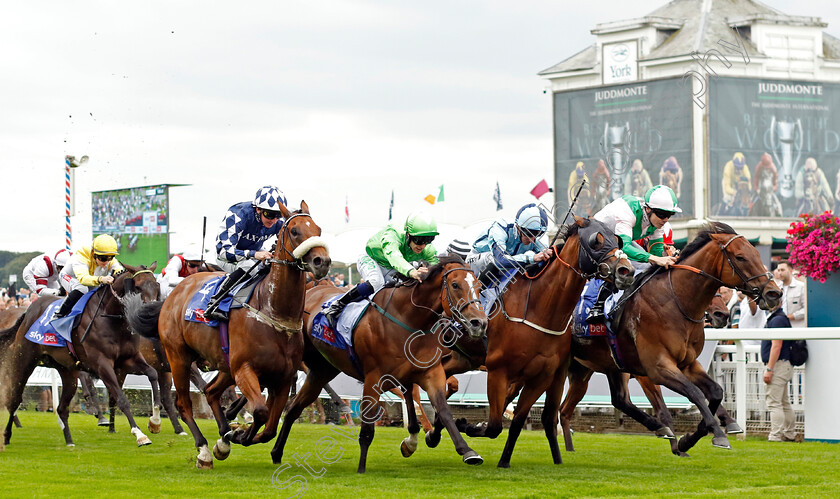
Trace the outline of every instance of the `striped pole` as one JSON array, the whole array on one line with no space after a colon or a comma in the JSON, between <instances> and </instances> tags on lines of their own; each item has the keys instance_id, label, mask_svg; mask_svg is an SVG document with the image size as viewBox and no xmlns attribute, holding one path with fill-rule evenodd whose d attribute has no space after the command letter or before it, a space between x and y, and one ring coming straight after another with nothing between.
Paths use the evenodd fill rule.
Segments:
<instances>
[{"instance_id":1,"label":"striped pole","mask_svg":"<svg viewBox=\"0 0 840 499\"><path fill-rule=\"evenodd\" d=\"M65 156L65 203L66 207L65 234L66 250L71 251L72 236L71 223L70 215L71 216L71 156Z\"/></svg>"}]
</instances>

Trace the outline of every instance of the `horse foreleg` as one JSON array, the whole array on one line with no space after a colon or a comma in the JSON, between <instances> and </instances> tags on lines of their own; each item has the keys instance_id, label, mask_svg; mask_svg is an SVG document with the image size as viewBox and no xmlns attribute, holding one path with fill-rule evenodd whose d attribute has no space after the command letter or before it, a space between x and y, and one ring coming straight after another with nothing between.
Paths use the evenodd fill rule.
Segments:
<instances>
[{"instance_id":1,"label":"horse foreleg","mask_svg":"<svg viewBox=\"0 0 840 499\"><path fill-rule=\"evenodd\" d=\"M19 347L14 343L6 353L5 361L0 364L0 412L4 409L8 412L8 421L4 431L3 437L0 441L0 451L4 451L5 445L9 445L12 432L13 418L22 401L26 382L32 374L36 365L36 361L33 344L24 339L24 344Z\"/></svg>"},{"instance_id":2,"label":"horse foreleg","mask_svg":"<svg viewBox=\"0 0 840 499\"><path fill-rule=\"evenodd\" d=\"M362 423L361 431L359 435L360 455L357 473L366 473L366 460L369 448L375 436L375 424L381 417L385 411L381 406L379 399L380 394L374 387L380 380L379 373L375 371L370 371L365 377L362 399L360 403L360 412Z\"/></svg>"},{"instance_id":3,"label":"horse foreleg","mask_svg":"<svg viewBox=\"0 0 840 499\"><path fill-rule=\"evenodd\" d=\"M292 426L304 409L314 402L318 397L322 388L340 372L330 364L325 361L320 362L312 361L310 369L303 385L294 398L288 408L279 435L271 452L273 464L281 464L283 451Z\"/></svg>"},{"instance_id":4,"label":"horse foreleg","mask_svg":"<svg viewBox=\"0 0 840 499\"><path fill-rule=\"evenodd\" d=\"M531 379L532 384L525 383L518 400L512 421L509 429L508 436L504 449L497 466L501 468L509 468L512 455L518 437L529 415L530 410L532 406L543 392L548 388L549 382L534 383Z\"/></svg>"},{"instance_id":5,"label":"horse foreleg","mask_svg":"<svg viewBox=\"0 0 840 499\"><path fill-rule=\"evenodd\" d=\"M253 421L247 431L236 430L231 436L231 441L243 445L249 445L259 429L268 421L269 411L264 398L257 374L249 364L243 364L233 375L237 386L239 387L243 395L250 401L253 406Z\"/></svg>"},{"instance_id":6,"label":"horse foreleg","mask_svg":"<svg viewBox=\"0 0 840 499\"><path fill-rule=\"evenodd\" d=\"M138 352L133 361L144 375L147 376L151 385L153 403L152 406L152 415L147 424L148 428L151 433L156 434L161 431L161 423L160 410L162 406L159 386L160 384L160 375L152 366L145 362L145 360Z\"/></svg>"},{"instance_id":7,"label":"horse foreleg","mask_svg":"<svg viewBox=\"0 0 840 499\"><path fill-rule=\"evenodd\" d=\"M207 383L203 378L201 372L196 365L196 363L192 363L189 367L189 378L190 380L200 392L204 392Z\"/></svg>"},{"instance_id":8,"label":"horse foreleg","mask_svg":"<svg viewBox=\"0 0 840 499\"><path fill-rule=\"evenodd\" d=\"M637 381L643 390L660 422L674 432L673 421L670 411L666 406L659 386L650 381L649 377L643 376L636 376ZM669 443L672 453L681 457L688 457L688 454L679 450L676 438L670 438ZM626 384L629 380L630 374L623 375Z\"/></svg>"},{"instance_id":9,"label":"horse foreleg","mask_svg":"<svg viewBox=\"0 0 840 499\"><path fill-rule=\"evenodd\" d=\"M689 381L701 390L708 402L708 412L715 413L720 406L723 395L723 390L702 368L697 361L693 364L685 369L685 374ZM713 441L713 446L724 448L731 448L725 433L720 426L715 417L711 418L713 424L708 424L705 420L698 424L698 429L692 434L680 440L679 445L680 450L686 451L692 447L704 436L711 430L714 434Z\"/></svg>"},{"instance_id":10,"label":"horse foreleg","mask_svg":"<svg viewBox=\"0 0 840 499\"><path fill-rule=\"evenodd\" d=\"M77 384L78 372L62 369L58 369L62 382L62 389L58 407L56 409L60 424L64 434L66 444L69 448L74 446L68 423L69 411L69 405L75 395L77 388Z\"/></svg>"},{"instance_id":11,"label":"horse foreleg","mask_svg":"<svg viewBox=\"0 0 840 499\"><path fill-rule=\"evenodd\" d=\"M15 427L20 428L22 427L22 425L16 413L11 415L11 419L14 424Z\"/></svg>"},{"instance_id":12,"label":"horse foreleg","mask_svg":"<svg viewBox=\"0 0 840 499\"><path fill-rule=\"evenodd\" d=\"M434 368L427 371L425 376L421 381L423 389L426 391L430 401L435 410L437 416L447 429L458 453L465 464L478 465L483 463L483 458L469 447L458 429L448 406L445 395L445 374L443 368L439 365Z\"/></svg>"},{"instance_id":13,"label":"horse foreleg","mask_svg":"<svg viewBox=\"0 0 840 499\"><path fill-rule=\"evenodd\" d=\"M419 386L415 384L412 388L412 397L413 401L412 406L417 410L419 410L419 414L417 414L420 424L425 432L431 431L433 427L429 420L425 410L422 405L419 389ZM449 392L449 385L447 380L447 387L446 398L448 399L451 394ZM456 382L456 387L455 391L457 391L457 379Z\"/></svg>"},{"instance_id":14,"label":"horse foreleg","mask_svg":"<svg viewBox=\"0 0 840 499\"><path fill-rule=\"evenodd\" d=\"M411 390L406 391L404 398L406 406L407 418L407 427L409 434L400 444L400 449L402 456L408 458L417 450L418 435L420 430L420 426L414 404L415 394L419 401L419 386L413 385ZM428 424L427 418L425 423ZM425 419L425 414L422 415Z\"/></svg>"},{"instance_id":15,"label":"horse foreleg","mask_svg":"<svg viewBox=\"0 0 840 499\"><path fill-rule=\"evenodd\" d=\"M127 418L131 428L131 432L135 437L138 446L148 445L152 443L150 439L139 429L133 417L129 402L122 389L120 380L118 378L113 366L108 360L101 356L88 360L93 365L98 375L106 386L109 392L116 400L116 404Z\"/></svg>"},{"instance_id":16,"label":"horse foreleg","mask_svg":"<svg viewBox=\"0 0 840 499\"><path fill-rule=\"evenodd\" d=\"M662 385L688 398L700 411L702 419L697 431L692 435L679 439L679 450L685 452L707 433L710 427L714 433L713 445L722 448L731 448L725 434L718 424L715 417L706 401L706 396L700 388L694 384L677 368L672 361L666 364L659 369L651 369L647 371L652 382ZM702 367L695 363L702 372ZM718 386L721 395L723 390Z\"/></svg>"},{"instance_id":17,"label":"horse foreleg","mask_svg":"<svg viewBox=\"0 0 840 499\"><path fill-rule=\"evenodd\" d=\"M546 399L542 414L541 421L546 437L548 441L554 464L562 464L562 460L557 438L558 416L559 409L562 398L567 372L567 368L560 368L556 374L551 384L546 392Z\"/></svg>"},{"instance_id":18,"label":"horse foreleg","mask_svg":"<svg viewBox=\"0 0 840 499\"><path fill-rule=\"evenodd\" d=\"M263 430L258 434L253 437L253 443L265 443L274 438L277 433L277 428L291 391L291 387L295 381L296 377L288 378L277 386L270 389L267 403L269 410L268 419Z\"/></svg>"},{"instance_id":19,"label":"horse foreleg","mask_svg":"<svg viewBox=\"0 0 840 499\"><path fill-rule=\"evenodd\" d=\"M181 418L190 430L194 438L195 447L199 450L196 463L198 469L213 469L213 456L208 447L208 443L198 427L194 419L190 390L190 361L185 351L166 346L166 351L172 374L173 381L177 395L176 404Z\"/></svg>"},{"instance_id":20,"label":"horse foreleg","mask_svg":"<svg viewBox=\"0 0 840 499\"><path fill-rule=\"evenodd\" d=\"M661 422L640 409L631 402L627 382L630 377L623 377L621 372L614 370L604 372L608 379L611 395L611 401L614 407L620 410L644 426L650 431L654 432L657 437L673 439L675 437L672 431Z\"/></svg>"},{"instance_id":21,"label":"horse foreleg","mask_svg":"<svg viewBox=\"0 0 840 499\"><path fill-rule=\"evenodd\" d=\"M109 424L108 420L104 415L102 411L99 399L97 395L93 380L89 374L81 370L77 375L82 386L82 390L83 396L88 406L92 408L95 416L98 420L98 426L108 426Z\"/></svg>"},{"instance_id":22,"label":"horse foreleg","mask_svg":"<svg viewBox=\"0 0 840 499\"><path fill-rule=\"evenodd\" d=\"M496 438L502 431L502 420L508 389L508 380L507 373L502 369L494 369L488 371L487 384L487 391L489 402L489 419L486 425L478 425L466 424L465 420L459 420L458 430L465 431L468 436L475 437L479 437Z\"/></svg>"},{"instance_id":23,"label":"horse foreleg","mask_svg":"<svg viewBox=\"0 0 840 499\"><path fill-rule=\"evenodd\" d=\"M570 423L574 415L577 405L585 395L588 387L588 382L594 372L572 358L568 371L569 389L560 407L560 422L563 432L566 451L573 452L574 448L572 438Z\"/></svg>"},{"instance_id":24,"label":"horse foreleg","mask_svg":"<svg viewBox=\"0 0 840 499\"><path fill-rule=\"evenodd\" d=\"M187 435L178 420L177 410L174 403L171 392L172 386L172 377L171 373L160 373L159 382L161 401L164 407L175 432L178 435Z\"/></svg>"},{"instance_id":25,"label":"horse foreleg","mask_svg":"<svg viewBox=\"0 0 840 499\"><path fill-rule=\"evenodd\" d=\"M209 383L205 386L204 395L216 421L220 437L214 445L213 450L213 454L217 459L222 460L226 459L230 453L230 427L227 419L224 415L221 405L221 397L227 388L233 385L233 379L228 372L220 371L216 377Z\"/></svg>"}]
</instances>

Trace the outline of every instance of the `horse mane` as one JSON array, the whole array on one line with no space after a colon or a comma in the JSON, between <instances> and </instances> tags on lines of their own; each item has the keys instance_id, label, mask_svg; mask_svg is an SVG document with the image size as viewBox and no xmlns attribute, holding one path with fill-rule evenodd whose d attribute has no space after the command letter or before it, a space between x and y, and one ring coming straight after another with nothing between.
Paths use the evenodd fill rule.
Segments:
<instances>
[{"instance_id":1,"label":"horse mane","mask_svg":"<svg viewBox=\"0 0 840 499\"><path fill-rule=\"evenodd\" d=\"M460 256L456 255L447 255L439 257L439 262L436 264L430 267L428 273L424 279L424 282L428 280L434 279L437 275L441 273L446 265L455 263L460 264L466 266L465 262Z\"/></svg>"},{"instance_id":2,"label":"horse mane","mask_svg":"<svg viewBox=\"0 0 840 499\"><path fill-rule=\"evenodd\" d=\"M677 264L685 260L685 259L698 251L710 241L711 241L711 234L736 234L736 232L728 225L722 222L708 222L700 231L693 241L687 244L685 248L681 252Z\"/></svg>"}]
</instances>

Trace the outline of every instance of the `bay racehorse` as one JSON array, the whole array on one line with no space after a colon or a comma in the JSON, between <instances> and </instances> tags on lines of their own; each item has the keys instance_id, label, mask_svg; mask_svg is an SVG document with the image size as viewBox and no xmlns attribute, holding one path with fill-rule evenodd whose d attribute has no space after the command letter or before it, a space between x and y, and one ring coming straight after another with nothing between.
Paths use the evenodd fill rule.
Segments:
<instances>
[{"instance_id":1,"label":"bay racehorse","mask_svg":"<svg viewBox=\"0 0 840 499\"><path fill-rule=\"evenodd\" d=\"M11 439L11 417L21 401L25 384L38 363L57 369L62 379L63 388L57 413L62 423L67 446L74 446L68 425L69 405L77 389L77 374L80 368L90 372L103 380L110 394L115 394L118 406L126 416L138 445L147 445L152 442L144 435L135 422L127 399L121 388L116 371L121 370L146 375L152 384L155 406L160 406L156 371L147 364L138 350L136 341L129 332L123 313L122 299L128 294L139 293L143 301L155 301L159 295L159 287L153 273L156 263L149 267L124 265L125 271L115 275L114 283L97 287L81 315L77 326L71 333L73 352L67 347L55 347L36 344L24 338L30 327L57 297L42 297L30 306L17 325L0 333L0 337L14 337L0 368L0 411L6 410L11 415L0 448Z\"/></svg>"},{"instance_id":2,"label":"bay racehorse","mask_svg":"<svg viewBox=\"0 0 840 499\"><path fill-rule=\"evenodd\" d=\"M714 433L713 446L730 449L726 435L714 417L722 399L723 390L705 371L697 360L704 344L704 314L720 286L732 287L757 300L762 309L774 306L782 296L780 290L762 264L758 251L742 236L738 235L726 224L714 222L707 225L681 253L676 265L667 270L656 266L635 277L637 284L630 290L621 314L614 322L618 353L613 353L605 338L572 338L572 352L574 359L570 367L570 386L561 408L561 423L568 450L572 448L569 423L576 407L586 391L586 384L593 370L604 373L609 381L613 405L662 437L675 438L668 427L632 404L621 372L648 377L651 384L664 386L688 398L700 411L702 418L698 430L678 442L678 452L685 452L710 431Z\"/></svg>"},{"instance_id":3,"label":"bay racehorse","mask_svg":"<svg viewBox=\"0 0 840 499\"><path fill-rule=\"evenodd\" d=\"M323 386L341 371L365 383L361 405L362 426L359 434L360 454L358 472L365 473L368 449L374 437L374 424L383 413L379 397L384 392L396 387L404 394L409 414L408 428L410 435L401 446L404 456L415 450L420 429L414 410L411 384L417 384L425 390L440 419L449 431L458 453L466 464L481 464L484 460L468 446L456 428L446 401L446 376L440 362L444 347L453 330L448 326L453 318L471 337L481 337L487 328L487 317L478 302L479 282L459 256L443 256L439 263L431 267L423 282L386 288L376 294L370 307L360 319L353 336L353 345L360 364L353 364L345 351L311 338L313 321L322 304L330 297L342 293L339 289L328 286L316 286L307 292L306 303L308 333L304 357L309 373L304 384L293 400L287 412L272 455L275 464L279 464L292 425L303 410L317 398Z\"/></svg>"},{"instance_id":4,"label":"bay racehorse","mask_svg":"<svg viewBox=\"0 0 840 499\"><path fill-rule=\"evenodd\" d=\"M557 414L563 391L569 359L571 339L565 331L587 278L597 275L615 282L621 290L632 284L634 269L620 249L620 239L603 223L590 219L577 219L565 231L565 243L562 249L555 247L553 257L536 275L517 274L500 295L496 305L489 311L488 340L486 360L488 397L490 405L489 422L485 425L466 425L465 421L459 419L459 426L470 436L497 437L502 431L503 413L510 400L510 386L522 386L504 450L498 463L499 467L509 467L514 447L532 406L543 393L547 394L543 414L543 423L554 463L562 463L557 439ZM433 444L440 426L436 423L435 433L426 435L427 443Z\"/></svg>"},{"instance_id":5,"label":"bay racehorse","mask_svg":"<svg viewBox=\"0 0 840 499\"><path fill-rule=\"evenodd\" d=\"M318 279L327 274L331 263L326 245L320 237L321 230L309 214L307 203L302 202L300 210L291 213L282 203L279 210L286 220L280 232L267 277L258 284L245 307L231 310L228 324L229 338L229 355L223 353L219 328L184 319L192 297L207 281L220 274L198 273L185 278L171 293L162 304L145 305L135 314L129 317L134 331L144 336L159 336L171 369L177 394L177 405L181 418L190 429L199 452L196 464L199 469L213 468L213 455L222 461L230 454L230 442L246 445L267 442L275 436L278 423L303 353L303 337L301 332L306 272L312 272ZM220 372L206 387L204 392L218 425L220 437L210 454L207 441L195 423L190 396L190 365L197 360ZM220 403L222 393L235 383L253 407L253 424L246 430L232 431ZM268 388L268 401L262 395L262 387Z\"/></svg>"}]
</instances>

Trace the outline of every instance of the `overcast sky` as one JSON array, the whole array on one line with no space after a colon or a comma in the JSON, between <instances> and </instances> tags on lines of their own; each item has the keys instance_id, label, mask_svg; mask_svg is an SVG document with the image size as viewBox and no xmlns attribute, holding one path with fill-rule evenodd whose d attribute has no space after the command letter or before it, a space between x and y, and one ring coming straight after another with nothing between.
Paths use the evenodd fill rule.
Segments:
<instances>
[{"instance_id":1,"label":"overcast sky","mask_svg":"<svg viewBox=\"0 0 840 499\"><path fill-rule=\"evenodd\" d=\"M251 199L260 185L275 184L285 192L292 208L305 198L315 219L327 233L386 224L391 190L395 191L395 219L426 205L422 198L444 184L446 201L435 208L440 222L467 225L496 216L492 193L498 180L507 215L532 198L527 192L543 178L552 182L552 133L550 93L537 73L595 42L589 31L600 23L642 16L666 3L660 0L579 2L553 1L424 1L368 0L228 2L18 2L4 9L0 32L0 171L2 175L1 250L53 252L64 245L64 155L90 155L89 163L77 171L74 247L90 241L90 191L165 183L192 184L171 190L172 251L178 252L188 243L200 244L202 216L208 217L208 246L228 205ZM775 0L767 3L791 15L821 16L831 34L840 35L840 9L831 1L802 0L794 5ZM349 200L351 224L344 224L345 197Z\"/></svg>"}]
</instances>

